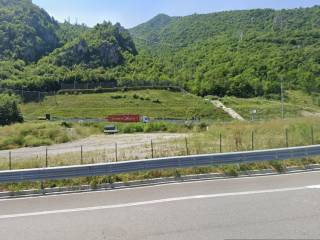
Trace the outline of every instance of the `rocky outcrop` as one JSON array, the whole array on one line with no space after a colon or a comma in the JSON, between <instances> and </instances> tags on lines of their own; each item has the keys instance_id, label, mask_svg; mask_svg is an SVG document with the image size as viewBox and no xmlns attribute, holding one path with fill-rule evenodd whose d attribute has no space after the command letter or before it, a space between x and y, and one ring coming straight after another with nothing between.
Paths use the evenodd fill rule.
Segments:
<instances>
[{"instance_id":1,"label":"rocky outcrop","mask_svg":"<svg viewBox=\"0 0 320 240\"><path fill-rule=\"evenodd\" d=\"M92 30L74 41L65 45L64 47L57 50L51 56L56 64L70 67L79 64L94 68L97 67L112 67L123 63L125 58L123 53L127 52L133 55L137 53L135 46L128 31L123 28L120 24L113 25L110 23L104 23L98 25Z\"/></svg>"}]
</instances>

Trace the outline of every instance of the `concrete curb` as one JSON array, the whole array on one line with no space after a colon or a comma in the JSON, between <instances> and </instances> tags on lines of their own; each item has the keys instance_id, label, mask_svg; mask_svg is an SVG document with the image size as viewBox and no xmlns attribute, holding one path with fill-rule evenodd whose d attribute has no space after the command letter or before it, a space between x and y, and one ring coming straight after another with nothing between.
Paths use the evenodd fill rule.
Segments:
<instances>
[{"instance_id":1,"label":"concrete curb","mask_svg":"<svg viewBox=\"0 0 320 240\"><path fill-rule=\"evenodd\" d=\"M126 182L110 183L103 184L93 187L90 185L75 186L63 187L52 188L38 189L27 190L16 192L0 192L0 199L4 199L24 197L28 197L46 195L53 195L73 193L88 192L94 191L109 190L140 187L166 184L184 182L190 182L208 180L223 179L234 178L263 176L295 173L304 172L320 171L320 164L315 164L313 165L309 165L304 168L302 167L290 167L286 168L286 172L282 173L277 172L272 169L256 170L240 172L238 176L230 176L223 174L219 173L215 173L194 175L190 175L178 177L159 178L155 179L142 180Z\"/></svg>"}]
</instances>

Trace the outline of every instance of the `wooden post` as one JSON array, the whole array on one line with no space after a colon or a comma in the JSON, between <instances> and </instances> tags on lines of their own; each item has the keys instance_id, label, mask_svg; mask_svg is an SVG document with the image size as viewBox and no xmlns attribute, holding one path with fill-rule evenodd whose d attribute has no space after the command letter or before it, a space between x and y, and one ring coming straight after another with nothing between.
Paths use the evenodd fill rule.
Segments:
<instances>
[{"instance_id":1,"label":"wooden post","mask_svg":"<svg viewBox=\"0 0 320 240\"><path fill-rule=\"evenodd\" d=\"M12 170L12 155L10 150L9 153L9 170Z\"/></svg>"},{"instance_id":2,"label":"wooden post","mask_svg":"<svg viewBox=\"0 0 320 240\"><path fill-rule=\"evenodd\" d=\"M314 137L314 129L312 125L311 130L311 140L313 146L315 144Z\"/></svg>"},{"instance_id":3,"label":"wooden post","mask_svg":"<svg viewBox=\"0 0 320 240\"><path fill-rule=\"evenodd\" d=\"M251 142L252 150L253 152L255 147L254 144L254 131L252 131L251 138Z\"/></svg>"},{"instance_id":4,"label":"wooden post","mask_svg":"<svg viewBox=\"0 0 320 240\"><path fill-rule=\"evenodd\" d=\"M188 142L187 137L185 137L185 141L186 151L186 155L189 155Z\"/></svg>"},{"instance_id":5,"label":"wooden post","mask_svg":"<svg viewBox=\"0 0 320 240\"><path fill-rule=\"evenodd\" d=\"M80 147L81 153L80 151L81 155L81 166L83 163L83 146Z\"/></svg>"},{"instance_id":6,"label":"wooden post","mask_svg":"<svg viewBox=\"0 0 320 240\"><path fill-rule=\"evenodd\" d=\"M118 147L116 142L115 145L115 161L118 162Z\"/></svg>"},{"instance_id":7,"label":"wooden post","mask_svg":"<svg viewBox=\"0 0 320 240\"><path fill-rule=\"evenodd\" d=\"M220 153L222 153L222 135L220 132L219 136L220 146Z\"/></svg>"},{"instance_id":8,"label":"wooden post","mask_svg":"<svg viewBox=\"0 0 320 240\"><path fill-rule=\"evenodd\" d=\"M48 148L46 148L46 160L45 165L47 169L48 167Z\"/></svg>"},{"instance_id":9,"label":"wooden post","mask_svg":"<svg viewBox=\"0 0 320 240\"><path fill-rule=\"evenodd\" d=\"M288 149L289 145L288 134L288 129L285 129L285 134L286 146Z\"/></svg>"},{"instance_id":10,"label":"wooden post","mask_svg":"<svg viewBox=\"0 0 320 240\"><path fill-rule=\"evenodd\" d=\"M154 154L153 141L151 139L151 154L152 158L154 158Z\"/></svg>"}]
</instances>

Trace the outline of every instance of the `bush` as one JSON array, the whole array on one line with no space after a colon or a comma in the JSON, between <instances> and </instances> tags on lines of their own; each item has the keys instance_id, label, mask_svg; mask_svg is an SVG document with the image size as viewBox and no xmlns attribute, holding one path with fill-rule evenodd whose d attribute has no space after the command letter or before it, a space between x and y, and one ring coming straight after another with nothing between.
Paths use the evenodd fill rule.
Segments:
<instances>
[{"instance_id":1,"label":"bush","mask_svg":"<svg viewBox=\"0 0 320 240\"><path fill-rule=\"evenodd\" d=\"M113 99L122 99L126 98L126 95L122 96L123 95L114 95L110 97Z\"/></svg>"},{"instance_id":2,"label":"bush","mask_svg":"<svg viewBox=\"0 0 320 240\"><path fill-rule=\"evenodd\" d=\"M270 164L276 171L280 173L284 173L286 169L285 168L285 164L284 166L283 162L279 161L271 161Z\"/></svg>"},{"instance_id":3,"label":"bush","mask_svg":"<svg viewBox=\"0 0 320 240\"><path fill-rule=\"evenodd\" d=\"M139 99L140 97L136 94L134 94L133 97L135 99Z\"/></svg>"},{"instance_id":4,"label":"bush","mask_svg":"<svg viewBox=\"0 0 320 240\"><path fill-rule=\"evenodd\" d=\"M153 122L155 123L151 123L145 124L144 128L144 132L148 133L153 132L157 132L161 131L163 132L168 130L167 124L166 123L158 122Z\"/></svg>"},{"instance_id":5,"label":"bush","mask_svg":"<svg viewBox=\"0 0 320 240\"><path fill-rule=\"evenodd\" d=\"M22 122L23 122L23 118L19 108L18 107L18 99L17 97L6 94L0 94L0 125L9 125L13 123Z\"/></svg>"},{"instance_id":6,"label":"bush","mask_svg":"<svg viewBox=\"0 0 320 240\"><path fill-rule=\"evenodd\" d=\"M63 122L62 121L61 126L67 128L72 128L73 124L72 126L72 123L67 122Z\"/></svg>"},{"instance_id":7,"label":"bush","mask_svg":"<svg viewBox=\"0 0 320 240\"><path fill-rule=\"evenodd\" d=\"M223 170L226 175L229 176L237 177L239 174L239 170L236 166L230 165L226 165L228 166L223 167Z\"/></svg>"},{"instance_id":8,"label":"bush","mask_svg":"<svg viewBox=\"0 0 320 240\"><path fill-rule=\"evenodd\" d=\"M161 101L158 99L154 100L152 102L157 104L161 104Z\"/></svg>"},{"instance_id":9,"label":"bush","mask_svg":"<svg viewBox=\"0 0 320 240\"><path fill-rule=\"evenodd\" d=\"M143 125L142 123L139 123L135 124L126 124L121 127L121 131L124 133L130 133L143 132L144 130Z\"/></svg>"}]
</instances>

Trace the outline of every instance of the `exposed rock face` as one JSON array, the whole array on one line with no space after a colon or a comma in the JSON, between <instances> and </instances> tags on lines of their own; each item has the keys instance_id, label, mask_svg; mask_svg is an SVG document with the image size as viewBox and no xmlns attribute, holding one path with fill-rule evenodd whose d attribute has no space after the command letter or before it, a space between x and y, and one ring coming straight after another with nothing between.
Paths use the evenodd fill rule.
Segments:
<instances>
[{"instance_id":1,"label":"exposed rock face","mask_svg":"<svg viewBox=\"0 0 320 240\"><path fill-rule=\"evenodd\" d=\"M102 63L104 66L117 65L122 63L123 59L121 52L121 48L120 47L116 45L112 45L108 43L103 43L99 48L99 52Z\"/></svg>"}]
</instances>

